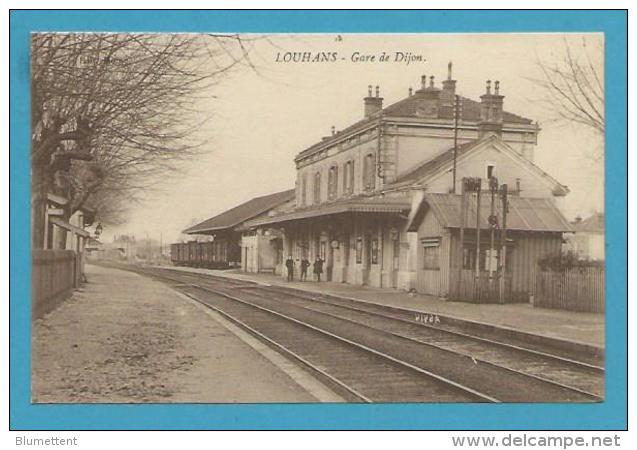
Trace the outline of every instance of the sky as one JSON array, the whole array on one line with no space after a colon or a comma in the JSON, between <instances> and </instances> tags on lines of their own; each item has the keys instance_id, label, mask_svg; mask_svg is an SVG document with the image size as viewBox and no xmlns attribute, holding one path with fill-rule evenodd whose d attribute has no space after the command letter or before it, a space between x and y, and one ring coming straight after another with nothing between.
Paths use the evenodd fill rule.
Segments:
<instances>
[{"instance_id":1,"label":"sky","mask_svg":"<svg viewBox=\"0 0 637 450\"><path fill-rule=\"evenodd\" d=\"M419 34L353 35L312 34L308 35L273 35L254 40L250 55L255 69L246 66L232 72L218 84L201 95L200 111L212 119L198 133L207 142L201 154L184 166L180 175L163 181L161 191L146 193L130 212L128 223L105 227L103 240L107 242L115 235L125 233L173 242L179 238L180 231L195 222L207 219L254 197L293 188L295 180L294 156L330 133L332 125L339 130L361 119L368 85L378 85L386 106L407 96L409 87L419 89L421 75L434 75L437 87L446 78L448 62L453 61L453 78L457 80L457 94L478 100L485 91L485 80L499 80L505 110L538 121L541 127L534 162L569 188L570 192L561 206L568 219L603 210L604 158L594 160L590 155L603 151L601 138L581 126L554 123L550 113L539 100L540 92L532 80L541 77L536 61L556 58L565 38L578 45L585 39L592 63L603 74L603 36L599 34L576 35L548 34ZM286 52L337 52L336 59L320 62L285 62ZM415 55L413 62L395 61L396 52ZM355 55L374 56L374 60L354 61ZM379 61L384 51L390 61Z\"/></svg>"}]
</instances>

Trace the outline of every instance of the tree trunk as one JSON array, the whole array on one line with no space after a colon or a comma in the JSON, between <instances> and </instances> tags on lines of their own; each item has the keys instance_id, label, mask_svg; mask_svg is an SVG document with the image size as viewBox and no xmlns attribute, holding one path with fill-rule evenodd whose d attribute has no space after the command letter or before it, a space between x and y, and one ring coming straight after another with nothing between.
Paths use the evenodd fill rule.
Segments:
<instances>
[{"instance_id":1,"label":"tree trunk","mask_svg":"<svg viewBox=\"0 0 637 450\"><path fill-rule=\"evenodd\" d=\"M46 179L46 175L39 171L33 170L32 175L33 179L32 183L31 202L31 223L32 249L45 249L46 231L47 196L49 184Z\"/></svg>"}]
</instances>

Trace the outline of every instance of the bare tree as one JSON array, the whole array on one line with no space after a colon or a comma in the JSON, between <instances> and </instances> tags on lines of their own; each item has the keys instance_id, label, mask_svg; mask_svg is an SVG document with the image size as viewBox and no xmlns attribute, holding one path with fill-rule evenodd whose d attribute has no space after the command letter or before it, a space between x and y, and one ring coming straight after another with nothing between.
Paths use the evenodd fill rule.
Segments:
<instances>
[{"instance_id":1,"label":"bare tree","mask_svg":"<svg viewBox=\"0 0 637 450\"><path fill-rule=\"evenodd\" d=\"M550 59L537 60L542 74L542 78L532 80L541 88L542 100L547 109L552 113L554 121L582 124L602 136L605 130L604 111L604 82L601 62L598 57L603 54L601 40L592 44L583 38L577 43L564 39L562 48Z\"/></svg>"},{"instance_id":2,"label":"bare tree","mask_svg":"<svg viewBox=\"0 0 637 450\"><path fill-rule=\"evenodd\" d=\"M203 148L204 142L198 137L198 132L207 122L197 109L197 103L208 88L221 80L232 70L241 66L251 66L249 59L250 42L237 35L196 35L43 33L33 35L31 40L32 206L32 232L34 249L44 245L44 218L48 193L58 193L69 199L64 211L67 218L87 204L98 210L101 220L122 221L123 203L133 201L137 194L162 182L166 175L173 173L184 159L190 158Z\"/></svg>"}]
</instances>

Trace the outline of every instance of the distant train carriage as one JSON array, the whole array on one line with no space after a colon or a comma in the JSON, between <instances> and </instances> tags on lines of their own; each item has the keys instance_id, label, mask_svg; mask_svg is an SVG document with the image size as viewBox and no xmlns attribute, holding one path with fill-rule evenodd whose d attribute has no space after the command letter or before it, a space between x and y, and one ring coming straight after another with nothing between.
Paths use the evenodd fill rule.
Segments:
<instances>
[{"instance_id":1,"label":"distant train carriage","mask_svg":"<svg viewBox=\"0 0 637 450\"><path fill-rule=\"evenodd\" d=\"M171 245L171 260L174 266L189 266L189 244L185 243L176 243Z\"/></svg>"},{"instance_id":2,"label":"distant train carriage","mask_svg":"<svg viewBox=\"0 0 637 450\"><path fill-rule=\"evenodd\" d=\"M200 256L201 266L207 268L212 268L212 242L205 242L200 244Z\"/></svg>"},{"instance_id":3,"label":"distant train carriage","mask_svg":"<svg viewBox=\"0 0 637 450\"><path fill-rule=\"evenodd\" d=\"M171 244L171 260L174 266L179 266L198 267L214 269L223 269L240 266L240 248L238 244L223 237L220 237L211 242L199 242L193 241L186 243Z\"/></svg>"},{"instance_id":4,"label":"distant train carriage","mask_svg":"<svg viewBox=\"0 0 637 450\"><path fill-rule=\"evenodd\" d=\"M178 266L189 266L189 244L179 243L175 243L170 245L171 253L171 261L173 265Z\"/></svg>"},{"instance_id":5,"label":"distant train carriage","mask_svg":"<svg viewBox=\"0 0 637 450\"><path fill-rule=\"evenodd\" d=\"M182 265L180 260L179 257L179 248L181 244L177 243L175 243L170 245L170 255L172 264L178 266Z\"/></svg>"},{"instance_id":6,"label":"distant train carriage","mask_svg":"<svg viewBox=\"0 0 637 450\"><path fill-rule=\"evenodd\" d=\"M187 248L186 265L193 267L195 266L195 265L196 257L195 259L196 249L198 245L197 241L193 241L186 244Z\"/></svg>"}]
</instances>

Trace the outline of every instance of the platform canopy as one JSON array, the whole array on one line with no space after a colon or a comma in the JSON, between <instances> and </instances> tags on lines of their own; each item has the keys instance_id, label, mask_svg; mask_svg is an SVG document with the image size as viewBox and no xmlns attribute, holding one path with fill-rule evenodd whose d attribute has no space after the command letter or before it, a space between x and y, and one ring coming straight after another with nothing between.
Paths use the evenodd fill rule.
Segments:
<instances>
[{"instance_id":1,"label":"platform canopy","mask_svg":"<svg viewBox=\"0 0 637 450\"><path fill-rule=\"evenodd\" d=\"M411 207L411 202L406 197L379 197L369 198L363 197L361 198L348 199L330 203L325 203L275 216L260 218L246 222L246 226L256 227L258 226L279 224L298 220L349 213L397 214L405 213L409 211Z\"/></svg>"},{"instance_id":2,"label":"platform canopy","mask_svg":"<svg viewBox=\"0 0 637 450\"><path fill-rule=\"evenodd\" d=\"M223 212L183 231L186 234L211 234L232 229L247 221L267 212L272 209L286 202L294 199L295 193L294 189L288 190L252 199L233 208Z\"/></svg>"},{"instance_id":3,"label":"platform canopy","mask_svg":"<svg viewBox=\"0 0 637 450\"><path fill-rule=\"evenodd\" d=\"M73 233L79 236L86 238L90 237L90 233L82 228L73 225L68 222L56 217L49 218L49 223L57 226L65 230Z\"/></svg>"}]
</instances>

